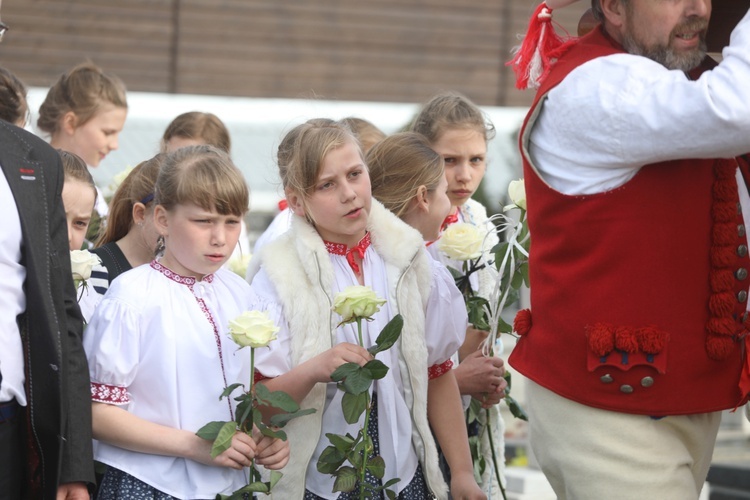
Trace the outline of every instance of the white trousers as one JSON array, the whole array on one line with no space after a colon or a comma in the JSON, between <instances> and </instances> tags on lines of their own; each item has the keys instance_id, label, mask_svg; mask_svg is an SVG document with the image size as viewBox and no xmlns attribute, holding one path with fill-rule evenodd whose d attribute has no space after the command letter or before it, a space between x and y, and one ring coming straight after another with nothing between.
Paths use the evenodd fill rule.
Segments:
<instances>
[{"instance_id":1,"label":"white trousers","mask_svg":"<svg viewBox=\"0 0 750 500\"><path fill-rule=\"evenodd\" d=\"M531 446L542 470L560 500L689 500L698 498L709 468L721 418L721 412L666 417L658 420L647 416L607 411L583 405L557 395L529 380L527 406L529 410Z\"/></svg>"}]
</instances>

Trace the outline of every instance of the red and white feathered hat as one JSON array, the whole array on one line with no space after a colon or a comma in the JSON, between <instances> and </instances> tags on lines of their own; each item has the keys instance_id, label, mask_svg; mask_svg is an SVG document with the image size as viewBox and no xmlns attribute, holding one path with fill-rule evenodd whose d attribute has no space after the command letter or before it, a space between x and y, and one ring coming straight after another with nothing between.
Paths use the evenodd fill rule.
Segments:
<instances>
[{"instance_id":1,"label":"red and white feathered hat","mask_svg":"<svg viewBox=\"0 0 750 500\"><path fill-rule=\"evenodd\" d=\"M538 6L531 18L527 32L521 45L514 49L514 58L506 64L511 66L516 74L516 87L520 89L536 89L548 74L554 61L573 43L575 43L575 38L570 36L562 37L556 32L552 22L552 11L564 7L578 0L547 0Z\"/></svg>"},{"instance_id":2,"label":"red and white feathered hat","mask_svg":"<svg viewBox=\"0 0 750 500\"><path fill-rule=\"evenodd\" d=\"M531 19L527 33L520 47L514 50L515 57L507 63L515 71L517 79L516 86L520 89L533 89L538 87L547 75L553 63L577 38L569 36L562 37L556 32L552 23L552 11L569 5L579 0L547 0L538 7ZM729 34L750 8L750 0L713 0L711 18L709 24L706 41L709 52L720 52L729 42Z\"/></svg>"}]
</instances>

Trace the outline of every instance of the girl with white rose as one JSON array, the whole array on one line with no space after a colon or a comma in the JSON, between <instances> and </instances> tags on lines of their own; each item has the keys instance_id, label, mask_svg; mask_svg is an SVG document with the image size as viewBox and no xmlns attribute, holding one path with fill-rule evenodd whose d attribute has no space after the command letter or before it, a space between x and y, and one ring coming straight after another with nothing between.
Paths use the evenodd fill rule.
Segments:
<instances>
[{"instance_id":1,"label":"girl with white rose","mask_svg":"<svg viewBox=\"0 0 750 500\"><path fill-rule=\"evenodd\" d=\"M483 253L477 264L484 268L471 274L469 281L475 295L488 299L494 287L497 273L491 262L490 250L499 242L494 224L488 219L486 209L482 204L472 199L486 172L487 142L494 137L495 128L480 108L463 95L456 92L445 92L436 95L425 104L415 118L410 129L425 136L434 150L444 158L448 189L447 193L452 205L451 215L445 220L445 226L458 223L470 224L488 235L483 242ZM462 395L470 395L481 402L483 407L490 409L490 423L501 475L504 469L504 424L497 404L504 395L505 381L497 381L497 370L505 371L500 359L489 359L481 354L481 345L489 333L470 326L467 330L466 339L458 354L460 363L456 369L456 375ZM502 494L491 467L487 466L482 477L482 487L493 498L501 498ZM439 251L439 244L428 247L432 256L446 265L461 271L464 263ZM489 436L484 432L481 446L487 464L492 464ZM480 423L484 427L485 414L481 411Z\"/></svg>"},{"instance_id":2,"label":"girl with white rose","mask_svg":"<svg viewBox=\"0 0 750 500\"><path fill-rule=\"evenodd\" d=\"M333 477L318 472L316 462L329 443L326 433L357 435L361 424L347 424L341 411L341 393L331 381L332 372L347 361L365 365L372 357L359 343L356 324L339 324L342 318L331 310L334 296L351 285L367 285L386 302L362 327L363 345L370 346L388 321L400 312L405 321L399 342L376 357L390 368L385 377L372 383L371 424L367 430L386 466L382 482L373 476L365 480L376 486L396 477L400 480L392 487L402 499L447 498L448 490L438 467L436 446L431 428L455 471L450 490L454 499L485 499L474 479L458 390L449 359L463 341L467 314L450 274L428 256L421 235L372 199L369 176L359 144L350 131L333 120L315 119L298 126L288 133L279 146L279 171L293 217L291 230L261 249L255 271L251 271L252 286L280 328L278 341L256 354L256 374L269 389L287 391L303 408L317 408L317 413L294 421L285 428L295 451L275 491L283 498L328 499L356 498L359 492L333 493Z\"/></svg>"},{"instance_id":3,"label":"girl with white rose","mask_svg":"<svg viewBox=\"0 0 750 500\"><path fill-rule=\"evenodd\" d=\"M98 499L145 498L209 499L219 493L228 494L246 485L246 470L252 460L272 470L284 467L290 450L287 442L237 432L232 438L229 449L212 459L212 442L199 437L194 433L208 421L232 421L236 407L233 398L218 399L216 391L232 383L250 380L250 360L244 353L235 355L237 348L228 334L229 322L258 301L247 283L230 271L222 269L239 237L240 221L248 206L248 189L241 174L226 154L206 145L183 148L166 157L155 186L154 222L166 245L161 257L119 276L100 303L86 331L84 343L89 363L92 394L93 433L97 441L95 459L109 466L99 487Z\"/></svg>"}]
</instances>

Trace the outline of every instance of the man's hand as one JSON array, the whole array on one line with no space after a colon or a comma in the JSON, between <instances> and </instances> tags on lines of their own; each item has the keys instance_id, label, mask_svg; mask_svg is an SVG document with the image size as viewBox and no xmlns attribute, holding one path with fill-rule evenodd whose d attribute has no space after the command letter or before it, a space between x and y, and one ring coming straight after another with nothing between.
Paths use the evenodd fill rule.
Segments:
<instances>
[{"instance_id":1,"label":"man's hand","mask_svg":"<svg viewBox=\"0 0 750 500\"><path fill-rule=\"evenodd\" d=\"M86 487L85 483L79 482L75 483L67 483L59 485L57 491L56 500L88 500L90 499L87 487Z\"/></svg>"}]
</instances>

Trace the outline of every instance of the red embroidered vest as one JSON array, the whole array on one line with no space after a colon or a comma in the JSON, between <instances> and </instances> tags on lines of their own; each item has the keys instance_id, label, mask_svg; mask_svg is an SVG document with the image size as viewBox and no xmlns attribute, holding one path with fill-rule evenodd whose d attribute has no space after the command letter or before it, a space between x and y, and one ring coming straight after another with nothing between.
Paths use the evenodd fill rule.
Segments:
<instances>
[{"instance_id":1,"label":"red embroidered vest","mask_svg":"<svg viewBox=\"0 0 750 500\"><path fill-rule=\"evenodd\" d=\"M518 342L509 360L513 367L532 380L566 398L601 409L658 416L697 413L733 408L744 399L738 387L742 365L742 347L750 265L735 176L737 160L680 160L644 166L627 184L607 192L582 196L566 196L546 186L524 156L524 170L531 241L530 266L531 328ZM623 52L598 29L584 37L559 60L537 94L521 133L522 149L541 98L575 68L592 58Z\"/></svg>"}]
</instances>

